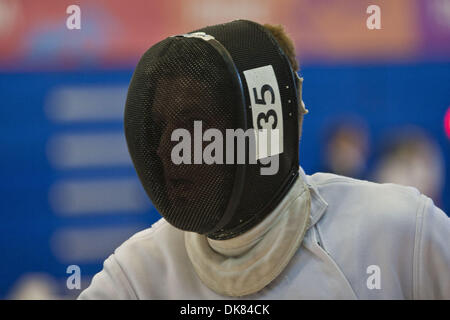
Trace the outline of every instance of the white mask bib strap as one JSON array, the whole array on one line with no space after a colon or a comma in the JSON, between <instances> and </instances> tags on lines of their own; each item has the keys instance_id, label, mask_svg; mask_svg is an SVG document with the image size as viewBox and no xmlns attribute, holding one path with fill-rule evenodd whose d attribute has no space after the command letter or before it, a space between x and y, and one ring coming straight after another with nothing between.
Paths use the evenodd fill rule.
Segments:
<instances>
[{"instance_id":1,"label":"white mask bib strap","mask_svg":"<svg viewBox=\"0 0 450 320\"><path fill-rule=\"evenodd\" d=\"M206 236L190 232L185 232L185 244L189 258L197 274L204 284L219 294L230 296L243 296L258 292L275 279L284 269L298 249L308 228L311 206L311 197L309 189L300 177L293 187L294 195L291 191L270 215L261 223L251 230L238 237L229 240L219 241L209 241Z\"/></svg>"}]
</instances>

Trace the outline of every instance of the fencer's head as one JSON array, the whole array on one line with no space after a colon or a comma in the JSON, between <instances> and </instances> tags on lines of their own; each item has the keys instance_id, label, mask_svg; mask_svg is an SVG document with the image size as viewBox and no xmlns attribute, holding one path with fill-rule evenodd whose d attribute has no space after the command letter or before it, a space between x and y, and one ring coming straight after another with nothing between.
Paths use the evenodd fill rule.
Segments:
<instances>
[{"instance_id":1,"label":"fencer's head","mask_svg":"<svg viewBox=\"0 0 450 320\"><path fill-rule=\"evenodd\" d=\"M240 20L204 28L195 32L167 38L153 46L144 54L135 70L129 89L125 111L125 133L131 157L143 186L156 208L169 223L180 229L205 234L214 239L226 239L237 235L249 229L263 219L279 201L298 174L298 148L299 130L303 113L298 107L301 102L301 82L296 74L298 66L292 41L286 34L281 26L262 25L249 21ZM278 133L269 144L268 153L264 154L255 137L257 131L268 128ZM240 147L237 135L244 131L245 162L241 162ZM234 144L230 144L229 129L238 134L231 139ZM276 162L275 171L267 167ZM251 147L256 150L254 155L248 151Z\"/></svg>"}]
</instances>

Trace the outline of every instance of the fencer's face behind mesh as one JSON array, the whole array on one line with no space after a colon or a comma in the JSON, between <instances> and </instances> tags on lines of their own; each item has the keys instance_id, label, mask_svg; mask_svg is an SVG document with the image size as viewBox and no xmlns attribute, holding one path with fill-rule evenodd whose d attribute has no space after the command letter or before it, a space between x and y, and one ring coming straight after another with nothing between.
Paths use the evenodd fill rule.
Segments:
<instances>
[{"instance_id":1,"label":"fencer's face behind mesh","mask_svg":"<svg viewBox=\"0 0 450 320\"><path fill-rule=\"evenodd\" d=\"M194 164L194 138L202 140L202 136L205 131L212 128L220 130L225 138L225 129L233 129L233 111L234 96L226 93L233 92L231 82L226 76L224 63L221 57L202 40L183 41L173 38L143 56L146 71L135 75L136 81L131 81L130 90L135 95L129 95L125 122L130 125L126 129L129 140L129 147L133 152L135 165L141 180L155 207L173 225L184 230L205 233L217 224L226 208L231 193L235 170L234 165L218 164L205 164L202 158L200 164ZM172 133L178 129L186 129L191 140L182 142L190 145L189 163L175 164L171 152L183 139L172 141ZM194 121L202 124L200 136L194 137ZM203 142L201 152L206 146L211 142ZM187 156L181 152L181 158ZM189 152L188 148L182 151Z\"/></svg>"},{"instance_id":2,"label":"fencer's face behind mesh","mask_svg":"<svg viewBox=\"0 0 450 320\"><path fill-rule=\"evenodd\" d=\"M221 118L223 103L217 96L213 96L209 93L217 91L215 85L190 77L170 77L159 80L152 108L152 117L156 130L160 135L156 150L157 157L161 164L165 195L168 201L165 210L173 212L183 210L183 214L191 220L197 216L201 217L205 210L223 210L226 200L221 197L222 191L231 189L232 175L233 171L231 167L227 168L225 164L205 164L203 158L200 164L194 164L195 157L194 152L194 139L201 139L204 132L209 129L217 129L224 133L227 128L232 128L231 119L227 117ZM176 144L185 143L178 140L172 141L172 134L179 129L186 130L191 138L185 145L190 145L189 151L185 150L174 155L190 159L190 163L175 164L172 152ZM194 132L194 122L201 125L201 136ZM203 141L201 147L202 154L209 142ZM212 208L207 208L204 204L208 198ZM200 106L198 100L202 101ZM186 156L185 152L190 152Z\"/></svg>"}]
</instances>

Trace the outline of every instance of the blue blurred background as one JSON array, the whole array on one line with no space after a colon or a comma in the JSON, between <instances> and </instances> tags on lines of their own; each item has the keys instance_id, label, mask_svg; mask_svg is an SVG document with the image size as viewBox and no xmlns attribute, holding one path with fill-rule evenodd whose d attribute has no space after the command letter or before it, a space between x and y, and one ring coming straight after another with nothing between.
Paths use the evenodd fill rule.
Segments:
<instances>
[{"instance_id":1,"label":"blue blurred background","mask_svg":"<svg viewBox=\"0 0 450 320\"><path fill-rule=\"evenodd\" d=\"M366 24L370 2L361 0L335 1L284 0L220 1L192 0L180 1L65 1L49 0L42 2L0 0L0 253L0 299L68 299L76 297L89 283L93 275L101 270L103 261L119 245L137 231L147 228L160 217L141 188L127 152L122 120L127 87L139 57L151 45L169 35L187 32L203 26L243 18L265 23L283 24L295 42L304 82L303 97L309 113L305 117L300 148L300 163L307 174L324 171L380 182L391 182L414 186L427 195L449 215L450 205L450 0L416 0L376 1L381 10L381 29L369 30ZM68 265L80 265L82 279L81 290L69 290L66 285ZM68 5L77 4L81 10L81 29L69 30L66 26Z\"/></svg>"}]
</instances>

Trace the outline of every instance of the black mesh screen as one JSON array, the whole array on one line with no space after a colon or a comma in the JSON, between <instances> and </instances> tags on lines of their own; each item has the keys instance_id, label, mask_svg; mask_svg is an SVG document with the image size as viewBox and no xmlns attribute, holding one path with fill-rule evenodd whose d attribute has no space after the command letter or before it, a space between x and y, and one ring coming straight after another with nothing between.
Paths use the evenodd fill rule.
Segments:
<instances>
[{"instance_id":1,"label":"black mesh screen","mask_svg":"<svg viewBox=\"0 0 450 320\"><path fill-rule=\"evenodd\" d=\"M233 110L236 90L228 74L226 66L221 55L202 39L172 37L161 42L146 52L139 62L130 85L126 106L125 119L125 129L129 150L139 177L145 189L156 208L170 223L181 229L205 233L218 223L227 205L234 179L235 167L231 165L219 164L194 164L194 121L202 121L202 133L211 127L222 131L225 138L225 128L234 129ZM191 164L174 164L171 153L178 141L171 142L171 134L176 129L186 129L191 135ZM203 144L202 149L210 142ZM179 155L187 156L180 151Z\"/></svg>"}]
</instances>

